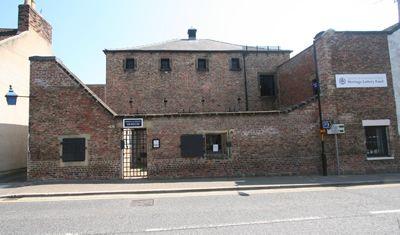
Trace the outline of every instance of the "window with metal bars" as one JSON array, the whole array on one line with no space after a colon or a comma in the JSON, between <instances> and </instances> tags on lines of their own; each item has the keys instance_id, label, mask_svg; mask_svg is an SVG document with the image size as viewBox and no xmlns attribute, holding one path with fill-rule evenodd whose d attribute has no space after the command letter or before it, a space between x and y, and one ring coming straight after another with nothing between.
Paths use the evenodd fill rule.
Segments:
<instances>
[{"instance_id":1,"label":"window with metal bars","mask_svg":"<svg viewBox=\"0 0 400 235\"><path fill-rule=\"evenodd\" d=\"M241 69L240 63L240 59L238 58L231 58L230 65L230 70L233 71L240 71Z\"/></svg>"},{"instance_id":2,"label":"window with metal bars","mask_svg":"<svg viewBox=\"0 0 400 235\"><path fill-rule=\"evenodd\" d=\"M205 135L206 143L206 154L226 154L226 149L227 137L225 133L221 134L217 133L219 134L207 134Z\"/></svg>"},{"instance_id":3,"label":"window with metal bars","mask_svg":"<svg viewBox=\"0 0 400 235\"><path fill-rule=\"evenodd\" d=\"M204 58L201 58L197 59L197 71L208 71L208 60Z\"/></svg>"},{"instance_id":4,"label":"window with metal bars","mask_svg":"<svg viewBox=\"0 0 400 235\"><path fill-rule=\"evenodd\" d=\"M61 157L63 162L70 162L85 161L86 143L86 142L85 138L64 138L62 141L62 153Z\"/></svg>"},{"instance_id":5,"label":"window with metal bars","mask_svg":"<svg viewBox=\"0 0 400 235\"><path fill-rule=\"evenodd\" d=\"M384 157L389 155L388 147L388 143L387 126L365 126L366 141L367 155L369 157Z\"/></svg>"},{"instance_id":6,"label":"window with metal bars","mask_svg":"<svg viewBox=\"0 0 400 235\"><path fill-rule=\"evenodd\" d=\"M126 60L125 58L124 69L127 70L136 70L136 60L133 58L127 58Z\"/></svg>"},{"instance_id":7,"label":"window with metal bars","mask_svg":"<svg viewBox=\"0 0 400 235\"><path fill-rule=\"evenodd\" d=\"M227 154L227 145L228 147L227 138L227 133L208 133L206 134L189 134L181 136L181 155L184 157L195 157L214 156Z\"/></svg>"},{"instance_id":8,"label":"window with metal bars","mask_svg":"<svg viewBox=\"0 0 400 235\"><path fill-rule=\"evenodd\" d=\"M160 61L160 70L163 71L171 71L170 59L168 58L162 58Z\"/></svg>"}]
</instances>

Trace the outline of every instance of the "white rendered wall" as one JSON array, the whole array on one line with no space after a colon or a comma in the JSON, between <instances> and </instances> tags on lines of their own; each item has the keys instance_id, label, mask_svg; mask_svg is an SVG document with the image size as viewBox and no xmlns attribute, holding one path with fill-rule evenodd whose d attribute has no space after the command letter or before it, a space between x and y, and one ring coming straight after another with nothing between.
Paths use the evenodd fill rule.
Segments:
<instances>
[{"instance_id":1,"label":"white rendered wall","mask_svg":"<svg viewBox=\"0 0 400 235\"><path fill-rule=\"evenodd\" d=\"M29 57L37 55L47 56L52 54L51 44L41 37L36 32L28 31L13 37L0 41L0 172L26 167L27 151L29 108L29 99L25 98L18 98L16 106L8 106L6 102L5 95L8 91L9 85L12 85L13 89L18 95L29 96L29 86L30 66Z\"/></svg>"},{"instance_id":2,"label":"white rendered wall","mask_svg":"<svg viewBox=\"0 0 400 235\"><path fill-rule=\"evenodd\" d=\"M400 29L397 30L390 35L388 37L389 48L391 64L394 91L396 104L396 109L397 119L398 131L400 135Z\"/></svg>"}]
</instances>

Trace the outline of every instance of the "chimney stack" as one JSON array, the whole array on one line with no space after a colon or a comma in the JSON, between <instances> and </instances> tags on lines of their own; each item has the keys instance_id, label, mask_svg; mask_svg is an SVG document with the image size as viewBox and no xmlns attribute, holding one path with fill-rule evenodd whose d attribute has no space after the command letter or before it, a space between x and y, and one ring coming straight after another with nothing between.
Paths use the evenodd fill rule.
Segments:
<instances>
[{"instance_id":1,"label":"chimney stack","mask_svg":"<svg viewBox=\"0 0 400 235\"><path fill-rule=\"evenodd\" d=\"M19 32L30 31L34 31L49 42L50 44L52 41L52 28L50 24L37 12L36 13L35 6L36 8L35 0L25 0L23 4L19 5L18 18L18 30Z\"/></svg>"},{"instance_id":2,"label":"chimney stack","mask_svg":"<svg viewBox=\"0 0 400 235\"><path fill-rule=\"evenodd\" d=\"M30 7L33 9L37 8L36 7L36 5L35 0L25 0L24 3L26 5L32 6Z\"/></svg>"},{"instance_id":3,"label":"chimney stack","mask_svg":"<svg viewBox=\"0 0 400 235\"><path fill-rule=\"evenodd\" d=\"M188 39L191 40L196 40L196 34L197 30L193 28L192 28L188 30Z\"/></svg>"}]
</instances>

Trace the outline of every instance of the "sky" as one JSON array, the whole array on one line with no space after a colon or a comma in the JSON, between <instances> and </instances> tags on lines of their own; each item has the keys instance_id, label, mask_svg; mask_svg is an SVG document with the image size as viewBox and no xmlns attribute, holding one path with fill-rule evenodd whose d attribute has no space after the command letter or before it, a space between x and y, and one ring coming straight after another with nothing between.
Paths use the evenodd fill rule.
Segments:
<instances>
[{"instance_id":1,"label":"sky","mask_svg":"<svg viewBox=\"0 0 400 235\"><path fill-rule=\"evenodd\" d=\"M197 38L211 39L244 45L261 46L280 46L285 49L293 50L293 56L312 44L313 37L319 32L329 29L341 31L346 30L381 30L390 26L398 21L397 4L394 0L199 0L36 0L37 9L53 27L53 49L56 56L64 62L70 70L86 83L91 84L105 84L105 57L103 50L108 49L138 46L174 39L187 38L187 29L193 27L197 29ZM0 0L0 28L16 28L18 7L24 0Z\"/></svg>"}]
</instances>

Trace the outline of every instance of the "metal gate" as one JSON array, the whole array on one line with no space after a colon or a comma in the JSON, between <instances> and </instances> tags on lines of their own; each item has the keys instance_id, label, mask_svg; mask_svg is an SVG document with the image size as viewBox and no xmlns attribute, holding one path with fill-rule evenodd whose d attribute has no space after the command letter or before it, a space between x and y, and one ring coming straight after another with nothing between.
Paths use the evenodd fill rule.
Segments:
<instances>
[{"instance_id":1,"label":"metal gate","mask_svg":"<svg viewBox=\"0 0 400 235\"><path fill-rule=\"evenodd\" d=\"M123 129L123 144L122 148L123 162L123 178L126 179L139 178L143 178L147 177L147 145L146 140L147 136L146 133L146 129Z\"/></svg>"}]
</instances>

